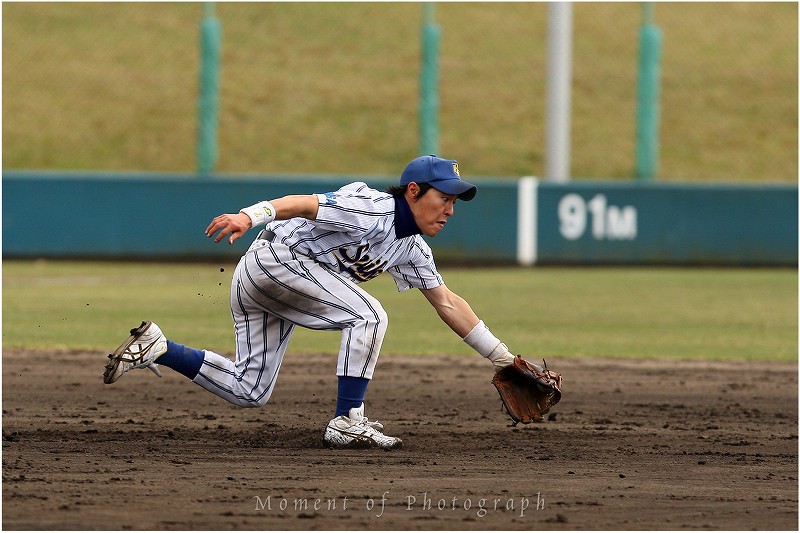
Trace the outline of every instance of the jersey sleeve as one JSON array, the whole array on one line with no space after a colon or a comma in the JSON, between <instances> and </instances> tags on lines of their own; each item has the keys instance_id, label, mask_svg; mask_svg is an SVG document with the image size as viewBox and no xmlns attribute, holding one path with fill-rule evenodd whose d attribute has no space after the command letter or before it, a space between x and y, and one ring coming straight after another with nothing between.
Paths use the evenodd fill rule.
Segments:
<instances>
[{"instance_id":1,"label":"jersey sleeve","mask_svg":"<svg viewBox=\"0 0 800 533\"><path fill-rule=\"evenodd\" d=\"M316 218L314 222L317 227L329 230L343 232L353 235L360 235L366 233L385 217L394 213L394 204L391 196L369 188L365 183L358 182L347 185L336 191L317 195L319 206Z\"/></svg>"},{"instance_id":2,"label":"jersey sleeve","mask_svg":"<svg viewBox=\"0 0 800 533\"><path fill-rule=\"evenodd\" d=\"M437 271L431 249L423 239L417 235L410 246L408 262L398 264L387 270L394 280L400 292L413 288L424 289L432 289L444 284L442 276Z\"/></svg>"}]
</instances>

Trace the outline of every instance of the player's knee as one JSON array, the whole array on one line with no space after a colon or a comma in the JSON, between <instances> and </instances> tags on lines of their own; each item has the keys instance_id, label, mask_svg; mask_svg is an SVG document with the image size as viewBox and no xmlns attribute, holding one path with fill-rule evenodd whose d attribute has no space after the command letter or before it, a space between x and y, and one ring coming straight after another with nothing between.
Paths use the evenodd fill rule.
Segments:
<instances>
[{"instance_id":1,"label":"player's knee","mask_svg":"<svg viewBox=\"0 0 800 533\"><path fill-rule=\"evenodd\" d=\"M389 320L388 315L382 306L376 309L376 324L384 333L388 327Z\"/></svg>"},{"instance_id":2,"label":"player's knee","mask_svg":"<svg viewBox=\"0 0 800 533\"><path fill-rule=\"evenodd\" d=\"M374 324L380 327L385 328L388 323L388 315L383 307L377 299L373 299L370 308L370 312L366 314L365 319Z\"/></svg>"},{"instance_id":3,"label":"player's knee","mask_svg":"<svg viewBox=\"0 0 800 533\"><path fill-rule=\"evenodd\" d=\"M257 408L265 406L268 402L268 398L260 398L252 401L246 404L245 407L250 408Z\"/></svg>"},{"instance_id":4,"label":"player's knee","mask_svg":"<svg viewBox=\"0 0 800 533\"><path fill-rule=\"evenodd\" d=\"M370 325L379 327L385 330L388 324L388 316L380 301L368 294L364 294L367 305L361 308L362 319Z\"/></svg>"},{"instance_id":5,"label":"player's knee","mask_svg":"<svg viewBox=\"0 0 800 533\"><path fill-rule=\"evenodd\" d=\"M236 402L238 406L246 408L257 408L265 406L268 402L268 398L246 398L244 399L240 399Z\"/></svg>"},{"instance_id":6,"label":"player's knee","mask_svg":"<svg viewBox=\"0 0 800 533\"><path fill-rule=\"evenodd\" d=\"M256 408L265 406L269 400L273 389L270 389L265 391L256 389L250 389L240 388L237 394L235 403L241 407L250 408Z\"/></svg>"}]
</instances>

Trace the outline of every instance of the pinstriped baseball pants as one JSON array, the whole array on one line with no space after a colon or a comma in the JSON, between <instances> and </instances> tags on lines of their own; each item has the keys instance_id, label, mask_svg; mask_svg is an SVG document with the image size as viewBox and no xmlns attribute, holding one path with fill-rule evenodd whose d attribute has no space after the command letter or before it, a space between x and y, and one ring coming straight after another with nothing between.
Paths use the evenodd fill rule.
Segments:
<instances>
[{"instance_id":1,"label":"pinstriped baseball pants","mask_svg":"<svg viewBox=\"0 0 800 533\"><path fill-rule=\"evenodd\" d=\"M337 366L337 376L372 378L389 319L380 303L352 281L307 257L294 253L283 244L257 239L240 261L233 275L231 290L231 310L235 328L236 356L235 362L207 349L199 374L193 380L197 384L236 405L254 407L266 404L274 388L289 341L296 326L319 330L342 330L342 335Z\"/></svg>"}]
</instances>

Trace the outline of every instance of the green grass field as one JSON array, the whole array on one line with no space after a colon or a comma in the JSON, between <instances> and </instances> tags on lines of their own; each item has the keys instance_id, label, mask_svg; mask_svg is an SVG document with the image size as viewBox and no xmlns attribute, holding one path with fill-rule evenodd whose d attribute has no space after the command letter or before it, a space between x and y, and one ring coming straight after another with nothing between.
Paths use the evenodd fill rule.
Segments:
<instances>
[{"instance_id":1,"label":"green grass field","mask_svg":"<svg viewBox=\"0 0 800 533\"><path fill-rule=\"evenodd\" d=\"M516 352L554 357L633 357L700 358L757 361L796 361L798 354L798 277L796 269L591 268L441 268L449 287L466 298L494 332ZM3 261L3 344L4 348L112 350L142 318L155 320L175 341L228 354L233 352L233 331L228 302L229 283L234 264L179 264L39 261ZM437 354L469 354L473 352L438 319L419 291L398 293L388 274L363 286L383 302L391 320L383 353ZM298 330L289 349L294 352L337 352L339 333Z\"/></svg>"},{"instance_id":2,"label":"green grass field","mask_svg":"<svg viewBox=\"0 0 800 533\"><path fill-rule=\"evenodd\" d=\"M417 116L421 15L421 4L410 2L299 3L217 2L215 11L223 29L219 130L219 172L279 173L288 172L395 176L418 151ZM3 4L3 168L194 172L197 123L198 48L203 3L137 2L8 2ZM796 2L656 3L655 22L663 32L660 176L661 180L796 182L798 163L798 14ZM442 31L440 62L440 154L459 160L465 177L544 175L547 51L547 3L447 2L436 5L436 19ZM572 174L577 178L631 178L634 166L637 57L642 5L634 2L587 2L574 4Z\"/></svg>"}]
</instances>

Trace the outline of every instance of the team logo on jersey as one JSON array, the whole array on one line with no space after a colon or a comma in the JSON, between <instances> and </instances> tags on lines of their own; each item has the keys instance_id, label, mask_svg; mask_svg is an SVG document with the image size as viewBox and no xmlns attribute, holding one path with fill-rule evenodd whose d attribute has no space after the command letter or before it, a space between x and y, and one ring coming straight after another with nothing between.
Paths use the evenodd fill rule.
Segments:
<instances>
[{"instance_id":1,"label":"team logo on jersey","mask_svg":"<svg viewBox=\"0 0 800 533\"><path fill-rule=\"evenodd\" d=\"M326 205L336 205L337 203L336 199L336 195L332 192L330 192L323 194L326 198Z\"/></svg>"},{"instance_id":2,"label":"team logo on jersey","mask_svg":"<svg viewBox=\"0 0 800 533\"><path fill-rule=\"evenodd\" d=\"M453 162L453 170L456 175L460 177L460 174L458 164L457 162Z\"/></svg>"},{"instance_id":3,"label":"team logo on jersey","mask_svg":"<svg viewBox=\"0 0 800 533\"><path fill-rule=\"evenodd\" d=\"M340 272L349 274L355 279L362 281L367 281L376 277L382 273L388 261L379 258L375 259L368 255L369 245L365 244L358 246L352 254L346 246L339 247L338 251L333 254L337 261L337 265Z\"/></svg>"}]
</instances>

